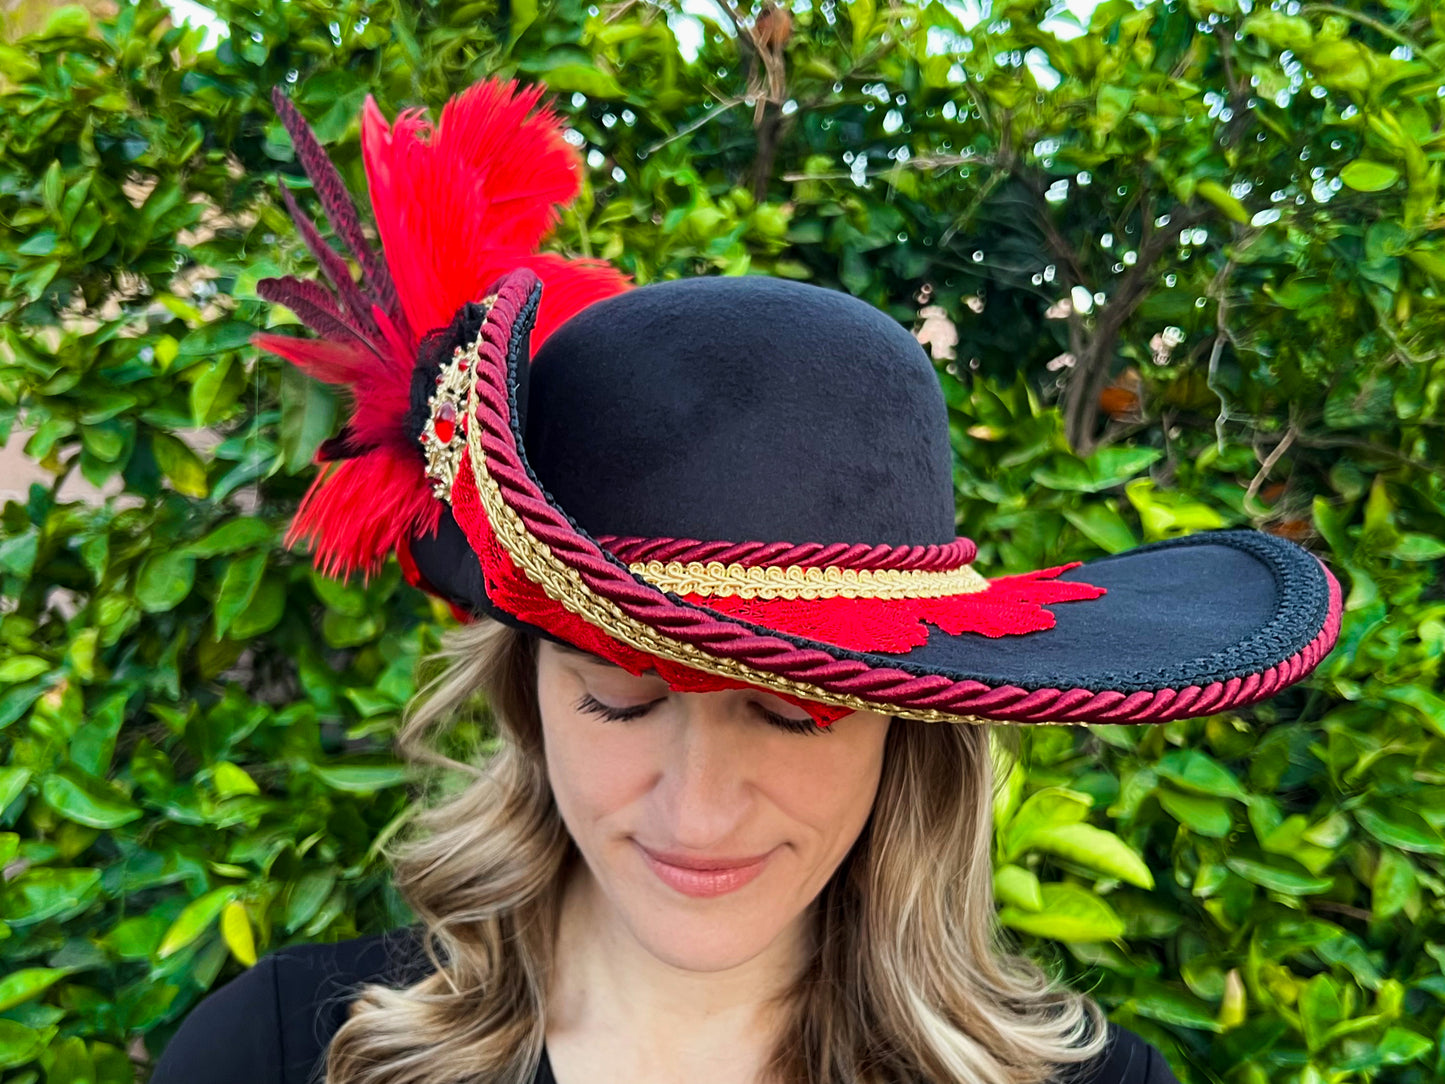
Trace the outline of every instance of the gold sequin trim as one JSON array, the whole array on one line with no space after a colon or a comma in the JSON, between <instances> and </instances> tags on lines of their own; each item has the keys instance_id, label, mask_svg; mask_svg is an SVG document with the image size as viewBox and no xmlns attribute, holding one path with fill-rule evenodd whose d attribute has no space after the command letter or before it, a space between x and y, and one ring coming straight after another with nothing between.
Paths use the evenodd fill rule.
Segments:
<instances>
[{"instance_id":1,"label":"gold sequin trim","mask_svg":"<svg viewBox=\"0 0 1445 1084\"><path fill-rule=\"evenodd\" d=\"M486 456L480 440L481 425L468 424L465 436L475 484L493 532L514 563L555 601L609 635L642 652L711 674L734 679L755 686L789 693L800 698L826 704L932 722L994 723L1010 721L901 706L832 691L751 667L736 660L709 655L692 644L677 641L625 613L616 603L592 592L578 572L556 557L545 543L531 534L516 511L506 502L497 483L486 468ZM474 385L468 399L468 417L475 419L476 399ZM475 358L477 347L475 343L467 352Z\"/></svg>"},{"instance_id":2,"label":"gold sequin trim","mask_svg":"<svg viewBox=\"0 0 1445 1084\"><path fill-rule=\"evenodd\" d=\"M630 564L629 570L659 589L681 595L767 599L795 599L860 598L883 599L933 598L986 591L989 582L969 566L943 571L913 570L862 570L832 566L748 566L718 562L650 562Z\"/></svg>"}]
</instances>

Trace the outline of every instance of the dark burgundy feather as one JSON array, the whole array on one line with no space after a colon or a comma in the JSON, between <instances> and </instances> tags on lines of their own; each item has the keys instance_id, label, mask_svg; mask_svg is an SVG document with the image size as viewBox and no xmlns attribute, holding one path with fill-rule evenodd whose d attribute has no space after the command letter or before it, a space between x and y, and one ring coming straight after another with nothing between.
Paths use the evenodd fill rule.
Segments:
<instances>
[{"instance_id":1,"label":"dark burgundy feather","mask_svg":"<svg viewBox=\"0 0 1445 1084\"><path fill-rule=\"evenodd\" d=\"M288 308L298 316L305 325L322 336L335 340L358 340L369 349L374 349L368 337L345 318L335 307L334 298L318 283L287 276L262 280L257 284L257 293L264 299Z\"/></svg>"},{"instance_id":2,"label":"dark burgundy feather","mask_svg":"<svg viewBox=\"0 0 1445 1084\"><path fill-rule=\"evenodd\" d=\"M279 86L272 89L272 100L279 116L291 137L299 159L319 197L328 220L362 268L364 282L378 303L395 319L399 318L400 310L393 282L384 258L366 238L355 206L336 168L295 106Z\"/></svg>"},{"instance_id":3,"label":"dark burgundy feather","mask_svg":"<svg viewBox=\"0 0 1445 1084\"><path fill-rule=\"evenodd\" d=\"M305 243L332 284L342 305L368 334L375 335L380 332L371 316L371 304L352 278L350 269L344 258L329 246L321 236L315 225L300 207L284 183L280 188L283 200Z\"/></svg>"}]
</instances>

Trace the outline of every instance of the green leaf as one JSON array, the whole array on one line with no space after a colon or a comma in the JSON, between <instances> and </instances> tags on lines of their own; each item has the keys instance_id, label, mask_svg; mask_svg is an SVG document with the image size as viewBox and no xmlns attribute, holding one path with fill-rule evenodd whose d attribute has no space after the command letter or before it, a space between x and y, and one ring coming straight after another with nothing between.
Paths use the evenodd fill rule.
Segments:
<instances>
[{"instance_id":1,"label":"green leaf","mask_svg":"<svg viewBox=\"0 0 1445 1084\"><path fill-rule=\"evenodd\" d=\"M188 596L194 584L195 560L183 550L163 548L148 557L139 574L135 593L137 601L143 610L149 613L159 613L171 610Z\"/></svg>"},{"instance_id":2,"label":"green leaf","mask_svg":"<svg viewBox=\"0 0 1445 1084\"><path fill-rule=\"evenodd\" d=\"M1144 994L1127 999L1126 1005L1140 1016L1171 1025L1205 1031L1218 1032L1223 1030L1212 1012L1194 998L1156 983L1144 984Z\"/></svg>"},{"instance_id":3,"label":"green leaf","mask_svg":"<svg viewBox=\"0 0 1445 1084\"><path fill-rule=\"evenodd\" d=\"M45 691L46 685L42 681L13 686L0 695L0 729L7 727L25 714ZM3 772L8 769L0 769L0 778L3 778ZM4 803L0 801L0 809L4 808Z\"/></svg>"},{"instance_id":4,"label":"green leaf","mask_svg":"<svg viewBox=\"0 0 1445 1084\"><path fill-rule=\"evenodd\" d=\"M1445 842L1435 830L1417 814L1401 808L1393 808L1388 816L1374 808L1363 806L1353 810L1356 821L1371 835L1382 843L1408 851L1436 855L1445 854Z\"/></svg>"},{"instance_id":5,"label":"green leaf","mask_svg":"<svg viewBox=\"0 0 1445 1084\"><path fill-rule=\"evenodd\" d=\"M1382 848L1371 884L1372 912L1376 919L1388 918L1402 910L1417 890L1417 880L1413 865L1407 857L1394 850Z\"/></svg>"},{"instance_id":6,"label":"green leaf","mask_svg":"<svg viewBox=\"0 0 1445 1084\"><path fill-rule=\"evenodd\" d=\"M1195 192L1213 205L1228 218L1238 223L1249 224L1251 216L1246 207L1223 186L1215 181L1206 179L1198 182L1195 187Z\"/></svg>"},{"instance_id":7,"label":"green leaf","mask_svg":"<svg viewBox=\"0 0 1445 1084\"><path fill-rule=\"evenodd\" d=\"M1154 767L1159 774L1182 789L1196 793L1247 801L1248 794L1233 774L1206 753L1197 749L1171 751L1160 758Z\"/></svg>"},{"instance_id":8,"label":"green leaf","mask_svg":"<svg viewBox=\"0 0 1445 1084\"><path fill-rule=\"evenodd\" d=\"M1399 171L1390 165L1366 159L1355 159L1340 170L1339 177L1343 183L1354 190L1364 192L1377 192L1391 187L1400 177Z\"/></svg>"},{"instance_id":9,"label":"green leaf","mask_svg":"<svg viewBox=\"0 0 1445 1084\"><path fill-rule=\"evenodd\" d=\"M364 794L405 784L410 776L405 766L396 764L341 764L331 765L313 764L308 766L308 771L331 789L346 792Z\"/></svg>"},{"instance_id":10,"label":"green leaf","mask_svg":"<svg viewBox=\"0 0 1445 1084\"><path fill-rule=\"evenodd\" d=\"M1043 851L1146 889L1154 887L1153 877L1144 861L1115 834L1086 823L1041 826L1027 835L1022 843L1022 848Z\"/></svg>"},{"instance_id":11,"label":"green leaf","mask_svg":"<svg viewBox=\"0 0 1445 1084\"><path fill-rule=\"evenodd\" d=\"M32 775L31 770L17 767L2 767L0 771L0 813L10 806L23 792Z\"/></svg>"},{"instance_id":12,"label":"green leaf","mask_svg":"<svg viewBox=\"0 0 1445 1084\"><path fill-rule=\"evenodd\" d=\"M48 805L63 817L78 823L101 829L113 829L142 817L142 812L122 792L99 781L87 778L73 769L63 768L57 772L43 778L41 782L41 794Z\"/></svg>"},{"instance_id":13,"label":"green leaf","mask_svg":"<svg viewBox=\"0 0 1445 1084\"><path fill-rule=\"evenodd\" d=\"M247 606L237 614L230 626L229 633L232 638L238 640L247 640L268 632L279 622L285 610L287 598L286 584L280 576L265 576Z\"/></svg>"},{"instance_id":14,"label":"green leaf","mask_svg":"<svg viewBox=\"0 0 1445 1084\"><path fill-rule=\"evenodd\" d=\"M14 655L0 662L0 683L9 684L24 682L48 672L52 669L52 664L39 656L29 655Z\"/></svg>"},{"instance_id":15,"label":"green leaf","mask_svg":"<svg viewBox=\"0 0 1445 1084\"><path fill-rule=\"evenodd\" d=\"M357 647L374 639L378 632L378 625L374 616L356 617L348 617L334 611L328 610L323 617L322 626L323 637L327 645L336 648L346 648Z\"/></svg>"},{"instance_id":16,"label":"green leaf","mask_svg":"<svg viewBox=\"0 0 1445 1084\"><path fill-rule=\"evenodd\" d=\"M234 957L244 966L249 967L255 965L257 958L255 943L250 921L243 904L234 900L225 905L221 913L221 928L223 939Z\"/></svg>"},{"instance_id":17,"label":"green leaf","mask_svg":"<svg viewBox=\"0 0 1445 1084\"><path fill-rule=\"evenodd\" d=\"M613 75L595 67L579 64L559 64L537 73L543 82L553 91L581 93L590 98L601 99L624 99L628 94Z\"/></svg>"},{"instance_id":18,"label":"green leaf","mask_svg":"<svg viewBox=\"0 0 1445 1084\"><path fill-rule=\"evenodd\" d=\"M368 605L366 593L360 586L349 584L329 576L314 567L309 572L310 583L318 598L330 609L341 615L349 617L365 617L368 611Z\"/></svg>"},{"instance_id":19,"label":"green leaf","mask_svg":"<svg viewBox=\"0 0 1445 1084\"><path fill-rule=\"evenodd\" d=\"M59 214L64 183L61 163L58 159L51 162L44 175L41 186L42 202L46 210L52 215ZM19 251L26 252L22 245Z\"/></svg>"},{"instance_id":20,"label":"green leaf","mask_svg":"<svg viewBox=\"0 0 1445 1084\"><path fill-rule=\"evenodd\" d=\"M216 919L224 908L238 893L239 889L234 886L225 886L210 891L187 904L166 932L157 951L158 958L163 959L188 946L201 936Z\"/></svg>"},{"instance_id":21,"label":"green leaf","mask_svg":"<svg viewBox=\"0 0 1445 1084\"><path fill-rule=\"evenodd\" d=\"M59 37L77 38L86 36L91 30L91 14L83 5L64 5L51 10L41 35L46 38Z\"/></svg>"},{"instance_id":22,"label":"green leaf","mask_svg":"<svg viewBox=\"0 0 1445 1084\"><path fill-rule=\"evenodd\" d=\"M1396 542L1384 552L1386 556L1404 561L1417 562L1436 560L1445 556L1445 541L1429 535L1411 532L1400 535Z\"/></svg>"},{"instance_id":23,"label":"green leaf","mask_svg":"<svg viewBox=\"0 0 1445 1084\"><path fill-rule=\"evenodd\" d=\"M0 543L0 570L8 571L24 579L29 578L38 554L39 532L28 531L23 534L7 539Z\"/></svg>"},{"instance_id":24,"label":"green leaf","mask_svg":"<svg viewBox=\"0 0 1445 1084\"><path fill-rule=\"evenodd\" d=\"M47 1045L58 1029L53 1026L36 1029L9 1019L0 1019L0 1068L7 1068L27 1063L35 1059ZM32 1081L38 1078L29 1076Z\"/></svg>"},{"instance_id":25,"label":"green leaf","mask_svg":"<svg viewBox=\"0 0 1445 1084\"><path fill-rule=\"evenodd\" d=\"M1312 1052L1320 1048L1324 1034L1346 1014L1338 983L1328 973L1320 973L1312 977L1305 985L1299 996L1298 1003L1307 1046Z\"/></svg>"},{"instance_id":26,"label":"green leaf","mask_svg":"<svg viewBox=\"0 0 1445 1084\"><path fill-rule=\"evenodd\" d=\"M1029 912L1037 912L1043 910L1043 900L1040 883L1036 875L1023 867L1006 863L994 872L994 888L997 899L1004 904Z\"/></svg>"},{"instance_id":27,"label":"green leaf","mask_svg":"<svg viewBox=\"0 0 1445 1084\"><path fill-rule=\"evenodd\" d=\"M306 468L311 462L318 448L331 434L336 414L336 397L320 382L308 377L297 368L288 366L283 372L281 384L281 418L279 434L284 466L287 473L294 474Z\"/></svg>"},{"instance_id":28,"label":"green leaf","mask_svg":"<svg viewBox=\"0 0 1445 1084\"><path fill-rule=\"evenodd\" d=\"M218 640L225 636L232 623L251 603L263 578L269 555L265 550L233 559L227 567L218 593L214 609L215 635Z\"/></svg>"},{"instance_id":29,"label":"green leaf","mask_svg":"<svg viewBox=\"0 0 1445 1084\"><path fill-rule=\"evenodd\" d=\"M1028 838L1040 828L1081 822L1092 807L1092 799L1089 795L1063 787L1048 787L1035 792L1024 801L1004 831L1004 857L1011 860L1025 845Z\"/></svg>"},{"instance_id":30,"label":"green leaf","mask_svg":"<svg viewBox=\"0 0 1445 1084\"><path fill-rule=\"evenodd\" d=\"M312 919L325 901L331 894L336 881L335 870L310 870L290 886L284 910L284 926L287 933L293 933Z\"/></svg>"},{"instance_id":31,"label":"green leaf","mask_svg":"<svg viewBox=\"0 0 1445 1084\"><path fill-rule=\"evenodd\" d=\"M0 1011L6 1011L17 1005L35 998L70 973L68 969L60 968L23 968L0 978Z\"/></svg>"},{"instance_id":32,"label":"green leaf","mask_svg":"<svg viewBox=\"0 0 1445 1084\"><path fill-rule=\"evenodd\" d=\"M1232 824L1229 808L1223 800L1213 796L1203 796L1175 791L1161 786L1154 793L1162 808L1192 832L1208 838L1221 838L1229 834Z\"/></svg>"},{"instance_id":33,"label":"green leaf","mask_svg":"<svg viewBox=\"0 0 1445 1084\"><path fill-rule=\"evenodd\" d=\"M205 466L196 454L184 442L164 432L152 432L151 437L151 447L157 465L176 491L188 496L203 498L207 495L208 485Z\"/></svg>"},{"instance_id":34,"label":"green leaf","mask_svg":"<svg viewBox=\"0 0 1445 1084\"><path fill-rule=\"evenodd\" d=\"M39 867L29 869L0 893L0 912L10 926L29 925L46 919L63 917L85 908L99 892L101 874L99 870L79 868L58 869Z\"/></svg>"},{"instance_id":35,"label":"green leaf","mask_svg":"<svg viewBox=\"0 0 1445 1084\"><path fill-rule=\"evenodd\" d=\"M1094 451L1086 462L1093 479L1093 484L1087 491L1092 492L1124 484L1164 457L1162 451L1152 448L1109 446Z\"/></svg>"},{"instance_id":36,"label":"green leaf","mask_svg":"<svg viewBox=\"0 0 1445 1084\"><path fill-rule=\"evenodd\" d=\"M998 917L1001 924L1031 935L1069 942L1087 942L1112 940L1123 936L1126 927L1123 921L1106 901L1086 889L1067 883L1047 883L1042 886L1042 910L1037 913L1007 906L1000 909Z\"/></svg>"},{"instance_id":37,"label":"green leaf","mask_svg":"<svg viewBox=\"0 0 1445 1084\"><path fill-rule=\"evenodd\" d=\"M188 333L180 340L178 356L182 358L190 358L210 356L245 346L256 331L252 325L236 320L227 320L205 325Z\"/></svg>"},{"instance_id":38,"label":"green leaf","mask_svg":"<svg viewBox=\"0 0 1445 1084\"><path fill-rule=\"evenodd\" d=\"M275 540L275 531L271 525L260 519L248 517L238 517L226 521L199 539L185 547L187 553L196 558L207 558L232 553L259 546L270 546Z\"/></svg>"},{"instance_id":39,"label":"green leaf","mask_svg":"<svg viewBox=\"0 0 1445 1084\"><path fill-rule=\"evenodd\" d=\"M1119 513L1107 504L1099 502L1090 504L1078 509L1067 509L1063 511L1064 518L1094 544L1109 553L1119 553L1133 548L1139 544L1135 534Z\"/></svg>"},{"instance_id":40,"label":"green leaf","mask_svg":"<svg viewBox=\"0 0 1445 1084\"><path fill-rule=\"evenodd\" d=\"M1283 894L1299 896L1325 892L1333 886L1333 879L1316 877L1284 869L1261 862L1236 856L1225 858L1226 866L1245 879L1270 890Z\"/></svg>"},{"instance_id":41,"label":"green leaf","mask_svg":"<svg viewBox=\"0 0 1445 1084\"><path fill-rule=\"evenodd\" d=\"M875 18L876 12L874 0L852 0L848 5L848 13L852 31L851 43L853 57L859 57L864 53Z\"/></svg>"},{"instance_id":42,"label":"green leaf","mask_svg":"<svg viewBox=\"0 0 1445 1084\"><path fill-rule=\"evenodd\" d=\"M167 923L160 915L152 913L123 919L108 933L99 940L102 946L124 960L146 959L155 952L167 927Z\"/></svg>"},{"instance_id":43,"label":"green leaf","mask_svg":"<svg viewBox=\"0 0 1445 1084\"><path fill-rule=\"evenodd\" d=\"M1445 736L1445 698L1430 689L1420 685L1401 685L1383 690L1382 695L1388 700L1406 705L1418 712L1421 720L1438 734Z\"/></svg>"},{"instance_id":44,"label":"green leaf","mask_svg":"<svg viewBox=\"0 0 1445 1084\"><path fill-rule=\"evenodd\" d=\"M1390 1027L1378 1044L1377 1051L1384 1064L1405 1064L1418 1059L1434 1048L1433 1042L1428 1038L1408 1029L1400 1027Z\"/></svg>"},{"instance_id":45,"label":"green leaf","mask_svg":"<svg viewBox=\"0 0 1445 1084\"><path fill-rule=\"evenodd\" d=\"M240 794L260 794L259 788L250 775L243 769L229 761L218 761L212 770L212 780L218 794L224 797L228 797Z\"/></svg>"},{"instance_id":46,"label":"green leaf","mask_svg":"<svg viewBox=\"0 0 1445 1084\"><path fill-rule=\"evenodd\" d=\"M193 424L198 427L204 427L213 421L212 411L225 384L232 365L231 355L225 355L218 360L201 368L191 388L190 400Z\"/></svg>"}]
</instances>

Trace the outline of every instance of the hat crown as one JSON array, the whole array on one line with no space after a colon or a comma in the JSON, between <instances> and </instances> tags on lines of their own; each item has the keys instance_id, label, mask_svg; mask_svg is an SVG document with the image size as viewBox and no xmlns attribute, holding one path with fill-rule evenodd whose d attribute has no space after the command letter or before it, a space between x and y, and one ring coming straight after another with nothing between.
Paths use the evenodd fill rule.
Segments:
<instances>
[{"instance_id":1,"label":"hat crown","mask_svg":"<svg viewBox=\"0 0 1445 1084\"><path fill-rule=\"evenodd\" d=\"M580 526L594 535L901 545L942 544L956 538L948 418L941 387L925 350L905 328L869 304L839 291L767 276L689 278L651 284L593 303L558 328L535 353L519 408L525 411L525 452L539 482Z\"/></svg>"}]
</instances>

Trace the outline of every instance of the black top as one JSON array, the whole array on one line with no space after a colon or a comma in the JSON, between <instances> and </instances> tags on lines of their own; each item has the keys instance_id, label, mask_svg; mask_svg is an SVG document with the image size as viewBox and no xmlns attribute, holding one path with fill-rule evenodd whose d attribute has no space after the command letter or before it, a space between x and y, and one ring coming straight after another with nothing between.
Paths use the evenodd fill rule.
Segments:
<instances>
[{"instance_id":1,"label":"black top","mask_svg":"<svg viewBox=\"0 0 1445 1084\"><path fill-rule=\"evenodd\" d=\"M150 1084L315 1084L322 1079L324 1054L332 1036L346 1018L349 1003L359 985L376 981L396 985L417 981L431 969L412 929L327 945L299 946L278 951L207 997L191 1012L163 1053ZM1059 1084L1180 1084L1157 1049L1132 1032L1110 1022L1111 1043L1100 1057L1065 1068L1058 1078ZM556 1084L545 1050L532 1084Z\"/></svg>"}]
</instances>

